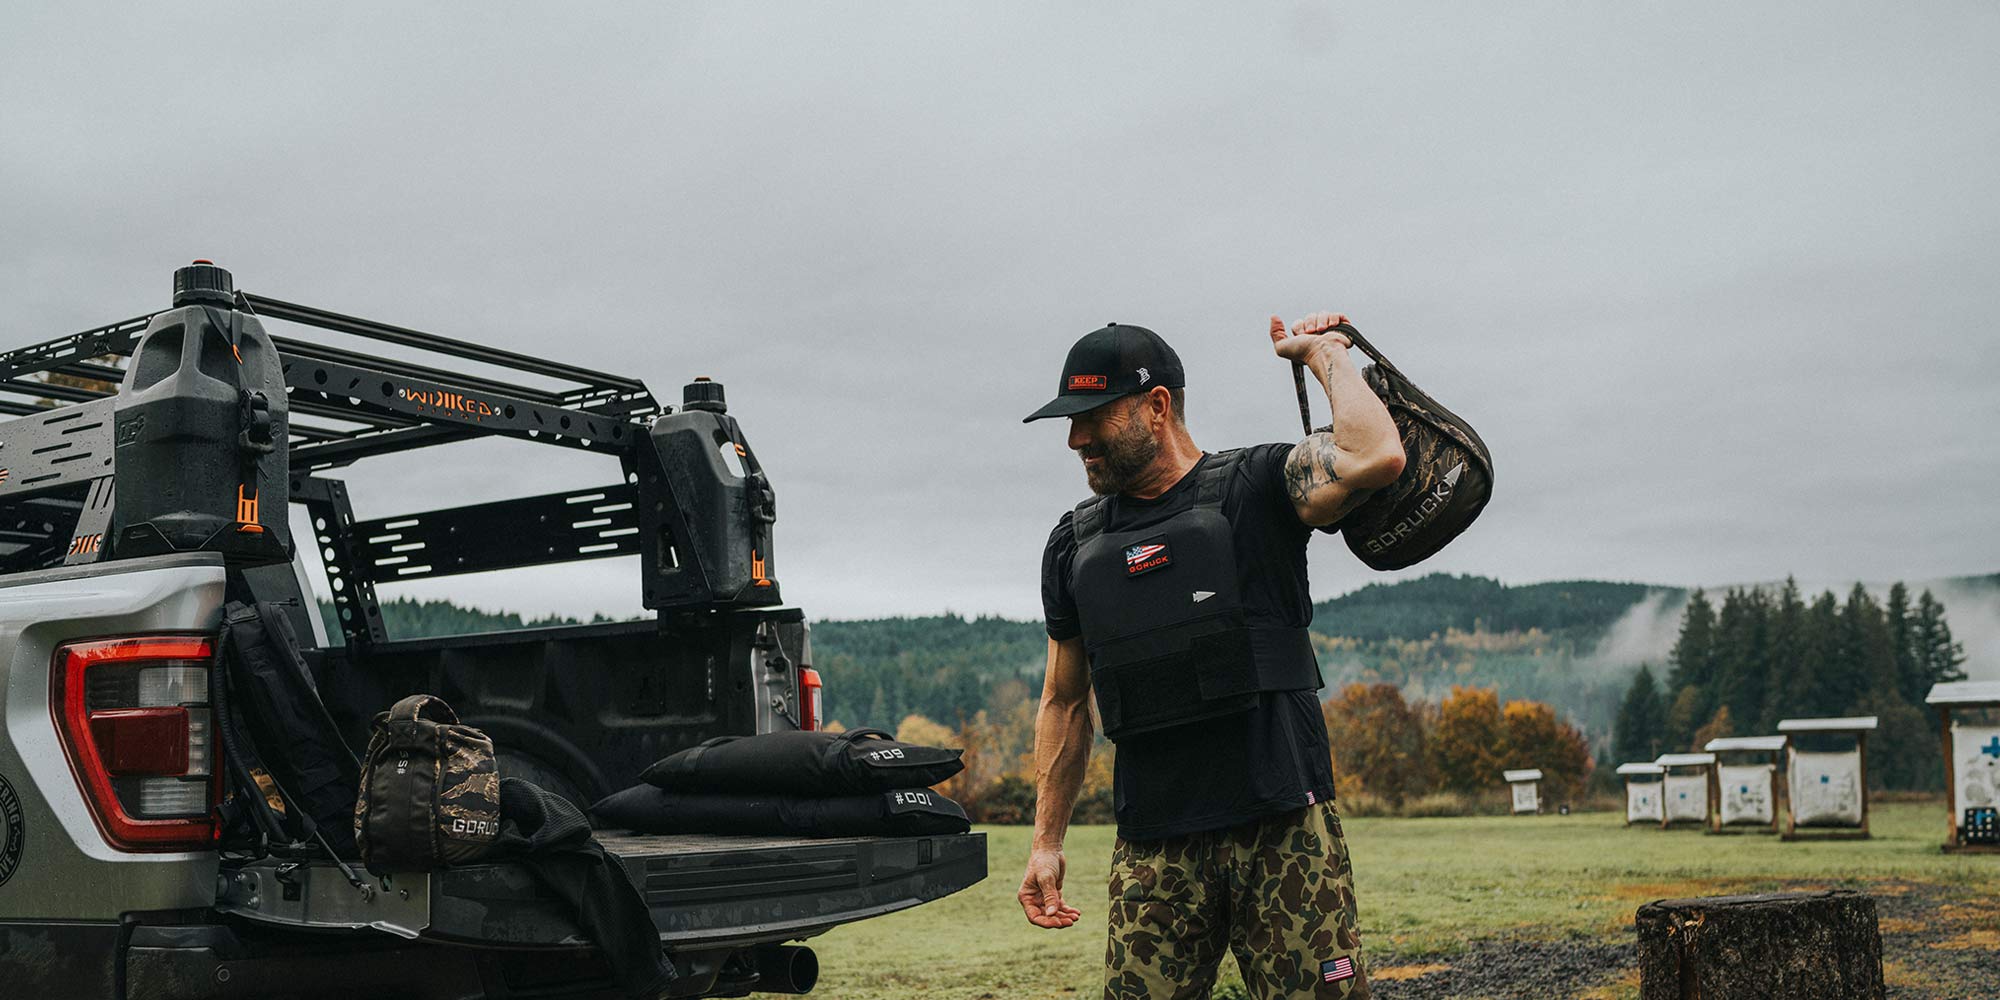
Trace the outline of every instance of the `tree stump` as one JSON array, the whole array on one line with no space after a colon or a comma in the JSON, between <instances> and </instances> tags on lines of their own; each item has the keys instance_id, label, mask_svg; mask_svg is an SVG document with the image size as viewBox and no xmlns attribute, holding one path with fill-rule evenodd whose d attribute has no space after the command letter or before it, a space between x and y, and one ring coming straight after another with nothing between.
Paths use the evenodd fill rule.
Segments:
<instances>
[{"instance_id":1,"label":"tree stump","mask_svg":"<svg viewBox=\"0 0 2000 1000\"><path fill-rule=\"evenodd\" d=\"M1874 902L1870 896L1849 889L1663 900L1640 906L1636 919L1641 977L1640 1000L1786 1000L1790 998L1849 998L1879 1000L1884 996L1880 939Z\"/></svg>"}]
</instances>

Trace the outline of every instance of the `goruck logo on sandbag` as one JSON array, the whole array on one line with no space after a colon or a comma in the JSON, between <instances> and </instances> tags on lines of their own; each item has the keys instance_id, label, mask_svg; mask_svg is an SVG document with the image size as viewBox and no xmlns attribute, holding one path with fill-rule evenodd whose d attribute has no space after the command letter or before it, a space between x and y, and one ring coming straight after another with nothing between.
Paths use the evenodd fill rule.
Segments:
<instances>
[{"instance_id":1,"label":"goruck logo on sandbag","mask_svg":"<svg viewBox=\"0 0 2000 1000\"><path fill-rule=\"evenodd\" d=\"M1407 537L1411 532L1420 528L1450 501L1453 492L1464 470L1464 462L1459 462L1448 471L1444 478L1427 491L1416 507L1387 530L1363 540L1363 544L1369 553L1381 553L1388 546Z\"/></svg>"}]
</instances>

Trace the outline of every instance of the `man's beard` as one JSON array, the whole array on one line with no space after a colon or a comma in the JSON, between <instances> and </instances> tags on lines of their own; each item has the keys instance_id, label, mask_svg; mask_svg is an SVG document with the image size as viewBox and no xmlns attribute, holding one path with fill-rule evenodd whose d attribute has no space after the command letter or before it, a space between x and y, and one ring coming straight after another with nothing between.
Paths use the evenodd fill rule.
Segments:
<instances>
[{"instance_id":1,"label":"man's beard","mask_svg":"<svg viewBox=\"0 0 2000 1000\"><path fill-rule=\"evenodd\" d=\"M1086 464L1085 469L1088 486L1095 494L1107 496L1124 492L1156 459L1161 449L1160 443L1143 423L1135 421L1115 436L1078 450L1080 457L1102 457L1103 461L1094 466Z\"/></svg>"}]
</instances>

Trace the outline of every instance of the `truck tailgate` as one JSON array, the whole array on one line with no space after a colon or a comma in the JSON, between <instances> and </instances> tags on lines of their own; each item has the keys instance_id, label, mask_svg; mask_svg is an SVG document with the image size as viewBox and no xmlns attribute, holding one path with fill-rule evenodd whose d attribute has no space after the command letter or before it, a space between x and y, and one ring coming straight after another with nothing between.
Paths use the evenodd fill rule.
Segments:
<instances>
[{"instance_id":1,"label":"truck tailgate","mask_svg":"<svg viewBox=\"0 0 2000 1000\"><path fill-rule=\"evenodd\" d=\"M664 942L672 949L706 950L808 938L845 923L908 908L964 889L987 876L984 833L919 837L818 839L707 835L652 835L599 831L597 840L621 861L646 898ZM561 901L544 890L524 866L503 862L468 865L430 874L370 880L377 890L364 902L327 862L295 867L279 879L270 858L238 869L235 877L248 885L218 907L246 918L298 928L369 927L428 940L503 947L579 946L588 944Z\"/></svg>"}]
</instances>

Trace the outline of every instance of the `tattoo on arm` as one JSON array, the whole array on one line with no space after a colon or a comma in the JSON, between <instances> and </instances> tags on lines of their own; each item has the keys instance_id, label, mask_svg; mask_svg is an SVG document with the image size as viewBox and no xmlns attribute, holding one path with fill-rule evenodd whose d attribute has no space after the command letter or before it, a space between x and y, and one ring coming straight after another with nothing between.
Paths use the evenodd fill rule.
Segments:
<instances>
[{"instance_id":1,"label":"tattoo on arm","mask_svg":"<svg viewBox=\"0 0 2000 1000\"><path fill-rule=\"evenodd\" d=\"M1340 481L1341 477L1335 469L1335 460L1338 453L1331 432L1315 432L1300 442L1288 456L1284 469L1287 492L1294 503L1304 503L1311 494L1321 487Z\"/></svg>"}]
</instances>

